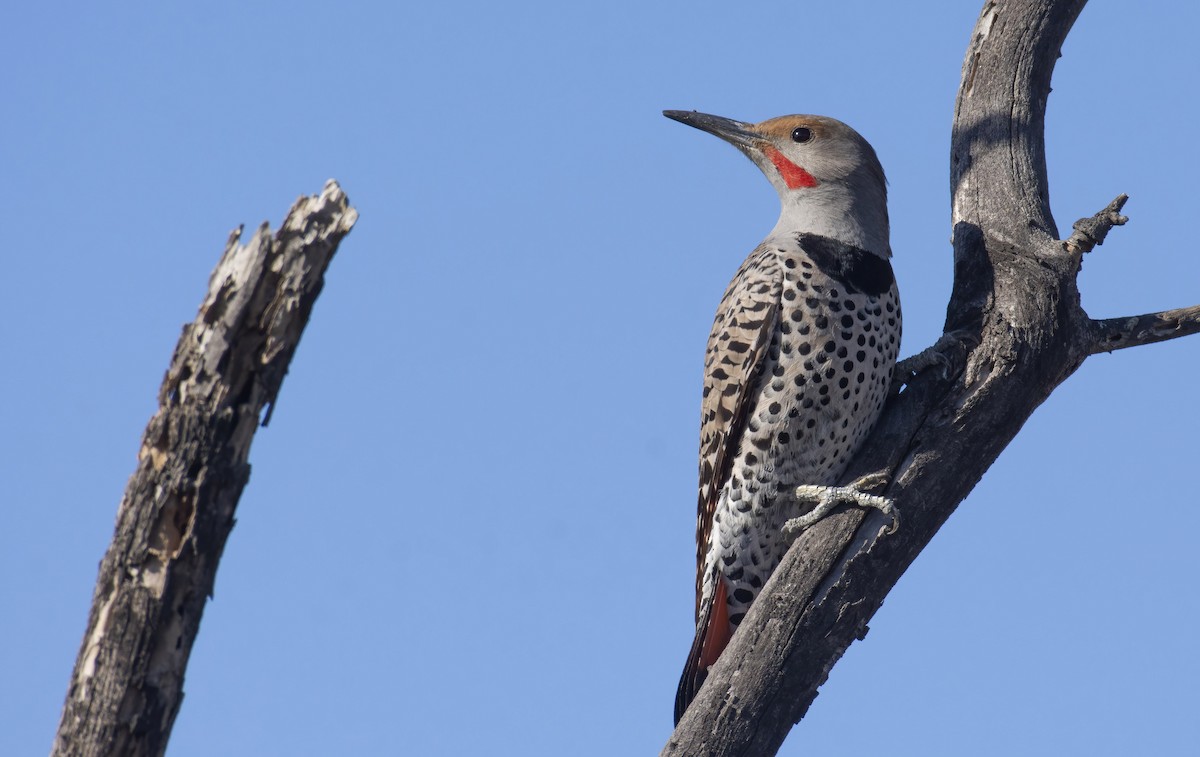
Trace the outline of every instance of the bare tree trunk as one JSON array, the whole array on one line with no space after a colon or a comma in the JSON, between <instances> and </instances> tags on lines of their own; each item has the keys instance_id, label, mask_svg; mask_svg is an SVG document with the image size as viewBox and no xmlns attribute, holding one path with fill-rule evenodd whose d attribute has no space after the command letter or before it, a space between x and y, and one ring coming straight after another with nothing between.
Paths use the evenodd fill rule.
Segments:
<instances>
[{"instance_id":1,"label":"bare tree trunk","mask_svg":"<svg viewBox=\"0 0 1200 757\"><path fill-rule=\"evenodd\" d=\"M943 338L916 365L926 365L889 404L874 434L846 473L846 483L873 471L883 473L903 518L898 533L884 536L885 517L852 509L826 519L802 534L759 596L662 752L666 755L773 755L806 711L833 666L853 641L865 635L868 622L890 589L1035 410L1089 355L1200 332L1200 307L1093 322L1081 308L1076 280L1083 256L1125 219L1119 215L1124 195L1092 217L1079 221L1069 239L1061 241L1049 209L1044 147L1044 115L1051 74L1066 35L1087 0L993 0L985 4L966 53L953 128L951 170L955 280Z\"/></svg>"},{"instance_id":2,"label":"bare tree trunk","mask_svg":"<svg viewBox=\"0 0 1200 757\"><path fill-rule=\"evenodd\" d=\"M182 700L184 673L242 490L249 477L248 453L259 419L270 412L339 242L354 225L357 215L337 183L330 181L319 196L298 199L274 238L264 223L246 245L239 244L241 228L232 234L195 321L185 327L159 393L159 409L146 428L136 470L120 504L113 541L102 561L87 628L71 679L52 755L162 756Z\"/></svg>"}]
</instances>

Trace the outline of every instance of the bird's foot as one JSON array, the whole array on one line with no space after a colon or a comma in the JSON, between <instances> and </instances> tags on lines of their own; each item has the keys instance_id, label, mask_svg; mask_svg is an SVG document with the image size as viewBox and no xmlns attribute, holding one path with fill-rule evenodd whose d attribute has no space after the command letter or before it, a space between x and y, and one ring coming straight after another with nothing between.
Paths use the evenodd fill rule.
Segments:
<instances>
[{"instance_id":1,"label":"bird's foot","mask_svg":"<svg viewBox=\"0 0 1200 757\"><path fill-rule=\"evenodd\" d=\"M800 503L816 503L812 510L799 517L787 520L782 529L785 538L792 541L803 531L841 506L846 505L876 509L890 518L891 522L887 530L888 534L894 533L899 527L899 513L892 498L869 494L865 490L880 488L887 483L889 477L881 473L874 473L858 479L847 486L802 485L796 488L794 495Z\"/></svg>"},{"instance_id":2,"label":"bird's foot","mask_svg":"<svg viewBox=\"0 0 1200 757\"><path fill-rule=\"evenodd\" d=\"M917 375L933 367L938 367L940 378L947 379L954 365L954 360L949 354L953 348L963 347L970 348L978 344L978 335L968 330L956 330L942 335L935 344L916 354L898 362L893 372L892 393L897 393Z\"/></svg>"},{"instance_id":3,"label":"bird's foot","mask_svg":"<svg viewBox=\"0 0 1200 757\"><path fill-rule=\"evenodd\" d=\"M907 383L907 380L932 367L938 366L944 378L950 366L950 360L935 344L921 352L899 361L896 365L893 377L893 382Z\"/></svg>"}]
</instances>

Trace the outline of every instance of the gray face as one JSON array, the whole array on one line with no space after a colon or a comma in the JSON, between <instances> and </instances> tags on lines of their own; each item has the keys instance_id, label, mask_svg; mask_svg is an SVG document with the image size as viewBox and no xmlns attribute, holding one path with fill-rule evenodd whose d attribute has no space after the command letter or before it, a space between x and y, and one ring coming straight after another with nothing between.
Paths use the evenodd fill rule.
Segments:
<instances>
[{"instance_id":1,"label":"gray face","mask_svg":"<svg viewBox=\"0 0 1200 757\"><path fill-rule=\"evenodd\" d=\"M665 111L663 115L715 135L731 143L753 160L782 195L788 192L815 188L827 183L854 181L857 177L885 186L883 171L872 147L852 128L835 119L814 115L787 115L752 124L712 115L685 111Z\"/></svg>"}]
</instances>

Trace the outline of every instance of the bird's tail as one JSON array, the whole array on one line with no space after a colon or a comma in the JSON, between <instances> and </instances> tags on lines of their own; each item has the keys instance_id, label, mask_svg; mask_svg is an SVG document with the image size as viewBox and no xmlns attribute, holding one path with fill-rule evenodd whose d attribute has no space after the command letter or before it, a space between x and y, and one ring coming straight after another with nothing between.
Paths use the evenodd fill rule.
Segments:
<instances>
[{"instance_id":1,"label":"bird's tail","mask_svg":"<svg viewBox=\"0 0 1200 757\"><path fill-rule=\"evenodd\" d=\"M706 678L708 669L717 659L727 645L732 635L727 600L727 587L724 577L718 572L714 589L708 601L702 608L697 624L697 631L678 686L675 703L674 720L677 725Z\"/></svg>"}]
</instances>

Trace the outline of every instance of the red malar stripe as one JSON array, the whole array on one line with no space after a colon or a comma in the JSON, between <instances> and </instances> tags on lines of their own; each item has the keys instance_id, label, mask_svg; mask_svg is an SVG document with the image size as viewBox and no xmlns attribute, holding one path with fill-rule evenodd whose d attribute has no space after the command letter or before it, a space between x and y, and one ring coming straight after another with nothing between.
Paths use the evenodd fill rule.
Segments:
<instances>
[{"instance_id":1,"label":"red malar stripe","mask_svg":"<svg viewBox=\"0 0 1200 757\"><path fill-rule=\"evenodd\" d=\"M765 152L779 171L787 186L792 189L817 187L818 182L812 175L786 158L783 154L773 147L768 147Z\"/></svg>"}]
</instances>

